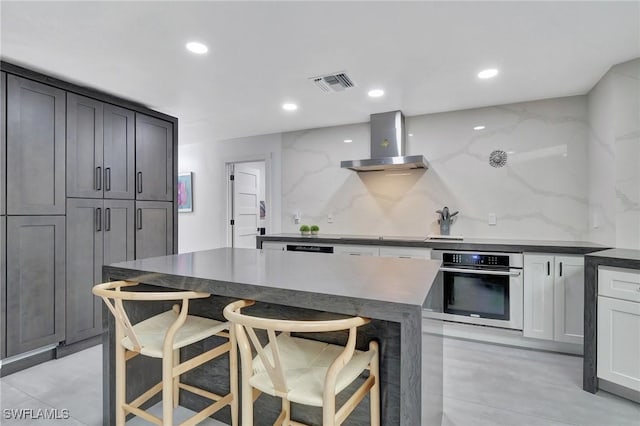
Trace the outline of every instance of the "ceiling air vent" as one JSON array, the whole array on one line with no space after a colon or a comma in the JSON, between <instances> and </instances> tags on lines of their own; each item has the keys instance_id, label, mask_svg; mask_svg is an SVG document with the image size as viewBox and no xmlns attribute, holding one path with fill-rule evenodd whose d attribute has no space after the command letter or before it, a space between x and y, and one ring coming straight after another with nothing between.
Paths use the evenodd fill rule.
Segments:
<instances>
[{"instance_id":1,"label":"ceiling air vent","mask_svg":"<svg viewBox=\"0 0 640 426\"><path fill-rule=\"evenodd\" d=\"M320 76L310 78L309 80L315 85L325 92L336 92L355 87L355 84L351 78L344 72L338 72L331 74Z\"/></svg>"}]
</instances>

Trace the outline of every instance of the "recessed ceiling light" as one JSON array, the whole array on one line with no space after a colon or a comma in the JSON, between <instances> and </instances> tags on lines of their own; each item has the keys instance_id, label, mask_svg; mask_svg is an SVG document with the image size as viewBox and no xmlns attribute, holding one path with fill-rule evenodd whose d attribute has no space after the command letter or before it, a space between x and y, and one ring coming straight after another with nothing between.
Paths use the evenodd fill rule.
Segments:
<instances>
[{"instance_id":1,"label":"recessed ceiling light","mask_svg":"<svg viewBox=\"0 0 640 426\"><path fill-rule=\"evenodd\" d=\"M292 111L297 110L298 106L296 104L292 103L286 103L282 105L282 108L287 111Z\"/></svg>"},{"instance_id":2,"label":"recessed ceiling light","mask_svg":"<svg viewBox=\"0 0 640 426\"><path fill-rule=\"evenodd\" d=\"M384 95L384 91L381 89L373 89L368 92L368 96L371 97L380 97Z\"/></svg>"},{"instance_id":3,"label":"recessed ceiling light","mask_svg":"<svg viewBox=\"0 0 640 426\"><path fill-rule=\"evenodd\" d=\"M190 42L186 44L186 48L193 53L198 54L204 54L208 52L208 47L200 42L197 42L193 41L195 42Z\"/></svg>"},{"instance_id":4,"label":"recessed ceiling light","mask_svg":"<svg viewBox=\"0 0 640 426\"><path fill-rule=\"evenodd\" d=\"M407 135L411 137L414 135L411 133L410 133Z\"/></svg>"},{"instance_id":5,"label":"recessed ceiling light","mask_svg":"<svg viewBox=\"0 0 640 426\"><path fill-rule=\"evenodd\" d=\"M489 68L491 69L486 69L480 72L479 72L477 76L482 79L487 79L492 78L498 75L498 70L494 68Z\"/></svg>"},{"instance_id":6,"label":"recessed ceiling light","mask_svg":"<svg viewBox=\"0 0 640 426\"><path fill-rule=\"evenodd\" d=\"M485 129L485 126L483 125L479 125L474 127L473 126L473 130L481 130Z\"/></svg>"},{"instance_id":7,"label":"recessed ceiling light","mask_svg":"<svg viewBox=\"0 0 640 426\"><path fill-rule=\"evenodd\" d=\"M345 138L344 143L351 143L352 141L352 139L346 139Z\"/></svg>"}]
</instances>

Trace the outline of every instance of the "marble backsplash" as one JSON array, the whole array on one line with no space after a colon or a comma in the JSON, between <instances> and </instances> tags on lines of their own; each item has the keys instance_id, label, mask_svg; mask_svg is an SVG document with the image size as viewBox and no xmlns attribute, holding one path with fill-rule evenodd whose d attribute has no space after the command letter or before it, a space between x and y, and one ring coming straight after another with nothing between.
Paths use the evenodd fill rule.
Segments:
<instances>
[{"instance_id":1,"label":"marble backsplash","mask_svg":"<svg viewBox=\"0 0 640 426\"><path fill-rule=\"evenodd\" d=\"M589 236L588 127L587 96L576 96L411 117L406 118L408 138L407 155L423 154L431 164L428 170L358 173L340 168L340 160L369 158L369 124L365 123L284 133L282 137L282 232L297 232L298 227L293 220L294 212L301 212L302 223L319 225L322 233L416 236L438 233L436 210L445 206L460 212L450 232L468 237L582 240ZM507 166L496 168L489 166L489 155L494 149L508 152ZM488 214L496 214L497 225L488 225ZM477 125L485 125L484 130L472 130Z\"/></svg>"},{"instance_id":2,"label":"marble backsplash","mask_svg":"<svg viewBox=\"0 0 640 426\"><path fill-rule=\"evenodd\" d=\"M597 242L622 248L640 249L640 58L612 67L589 94L588 103L590 128L589 141L589 157L590 179L589 191L590 221L590 239Z\"/></svg>"}]
</instances>

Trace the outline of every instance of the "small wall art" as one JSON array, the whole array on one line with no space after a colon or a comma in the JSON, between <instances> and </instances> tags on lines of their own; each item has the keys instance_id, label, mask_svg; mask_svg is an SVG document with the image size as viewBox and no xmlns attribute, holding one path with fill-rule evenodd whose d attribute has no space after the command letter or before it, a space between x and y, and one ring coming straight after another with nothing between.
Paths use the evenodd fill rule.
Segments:
<instances>
[{"instance_id":1,"label":"small wall art","mask_svg":"<svg viewBox=\"0 0 640 426\"><path fill-rule=\"evenodd\" d=\"M178 212L193 212L193 203L192 180L192 172L178 173Z\"/></svg>"}]
</instances>

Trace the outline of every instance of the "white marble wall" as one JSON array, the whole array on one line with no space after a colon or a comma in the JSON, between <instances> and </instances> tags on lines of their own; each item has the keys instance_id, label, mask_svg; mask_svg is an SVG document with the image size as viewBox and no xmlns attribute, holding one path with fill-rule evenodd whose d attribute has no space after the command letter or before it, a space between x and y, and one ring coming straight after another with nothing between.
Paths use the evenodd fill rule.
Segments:
<instances>
[{"instance_id":1,"label":"white marble wall","mask_svg":"<svg viewBox=\"0 0 640 426\"><path fill-rule=\"evenodd\" d=\"M587 160L588 120L586 95L411 117L406 119L409 136L408 154L424 154L432 165L428 171L357 173L339 168L340 160L368 158L369 154L369 127L366 123L285 133L282 139L282 232L296 232L298 227L291 218L296 211L302 212L302 223L319 225L323 233L418 236L438 232L435 210L446 205L461 212L450 233L471 237L582 240L588 235L588 173ZM488 164L489 152L499 148L510 153L507 166L496 169ZM488 213L496 213L498 225L488 226ZM486 125L486 130L473 131L475 125ZM327 216L332 215L335 223L328 223ZM352 139L353 143L345 144L343 139Z\"/></svg>"},{"instance_id":2,"label":"white marble wall","mask_svg":"<svg viewBox=\"0 0 640 426\"><path fill-rule=\"evenodd\" d=\"M590 189L589 193L590 239L597 242L623 248L640 249L640 58L611 68L589 94L588 102L590 126L589 147Z\"/></svg>"}]
</instances>

